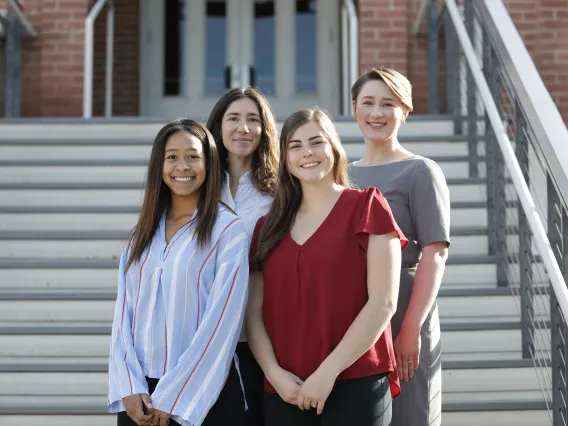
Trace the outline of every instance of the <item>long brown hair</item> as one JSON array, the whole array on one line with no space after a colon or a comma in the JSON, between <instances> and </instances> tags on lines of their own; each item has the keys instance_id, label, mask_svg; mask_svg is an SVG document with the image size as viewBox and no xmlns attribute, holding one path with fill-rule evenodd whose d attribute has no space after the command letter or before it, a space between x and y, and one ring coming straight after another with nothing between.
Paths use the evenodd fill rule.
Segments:
<instances>
[{"instance_id":1,"label":"long brown hair","mask_svg":"<svg viewBox=\"0 0 568 426\"><path fill-rule=\"evenodd\" d=\"M171 204L171 190L164 182L162 176L166 143L171 136L179 132L185 132L195 137L202 143L205 160L206 176L202 185L197 206L197 216L193 219L196 223L194 233L197 237L197 244L201 247L209 241L218 215L218 203L221 197L221 173L217 148L213 136L201 123L185 118L180 118L165 125L158 133L153 144L148 167L144 198L138 222L135 227L130 238L129 244L131 248L126 267L127 271L131 265L140 260L145 250L151 242L158 227L162 215Z\"/></svg>"},{"instance_id":2,"label":"long brown hair","mask_svg":"<svg viewBox=\"0 0 568 426\"><path fill-rule=\"evenodd\" d=\"M252 261L259 263L263 261L266 256L286 235L290 230L302 201L303 194L300 181L289 172L287 165L288 144L294 132L301 126L309 122L315 122L320 128L331 146L333 152L334 162L332 170L334 182L339 185L347 187L349 182L347 171L348 160L333 122L326 112L317 108L300 110L290 115L283 125L280 138L280 164L277 187L274 196L274 200L264 222L259 238L256 255Z\"/></svg>"},{"instance_id":3,"label":"long brown hair","mask_svg":"<svg viewBox=\"0 0 568 426\"><path fill-rule=\"evenodd\" d=\"M275 190L278 171L278 138L275 119L267 99L259 92L251 87L238 87L228 91L217 101L212 110L206 125L218 144L219 155L223 169L228 171L228 152L222 141L222 124L224 115L231 104L236 101L245 98L252 100L258 107L260 115L262 128L259 146L253 154L252 163L252 180L256 188L260 191L272 194ZM223 172L222 177L222 183L227 179Z\"/></svg>"}]
</instances>

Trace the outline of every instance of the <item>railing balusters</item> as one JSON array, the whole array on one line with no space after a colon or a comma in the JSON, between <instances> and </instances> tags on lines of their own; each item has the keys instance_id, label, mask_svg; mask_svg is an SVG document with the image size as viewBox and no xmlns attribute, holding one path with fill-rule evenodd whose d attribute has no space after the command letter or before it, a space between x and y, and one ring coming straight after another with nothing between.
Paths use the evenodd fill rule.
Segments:
<instances>
[{"instance_id":1,"label":"railing balusters","mask_svg":"<svg viewBox=\"0 0 568 426\"><path fill-rule=\"evenodd\" d=\"M568 387L566 382L568 377L568 366L566 361L568 356L568 348L566 344L568 340L568 329L555 295L554 290L550 287L550 300L552 359L552 388L553 426L565 426L568 415ZM562 203L551 177L547 175L548 213L548 237L552 246L560 249L553 251L561 269L565 280L568 279L568 221L567 212Z\"/></svg>"},{"instance_id":2,"label":"railing balusters","mask_svg":"<svg viewBox=\"0 0 568 426\"><path fill-rule=\"evenodd\" d=\"M519 260L520 298L521 330L522 332L522 356L526 359L531 358L531 354L534 353L534 344L532 338L535 330L531 319L534 317L533 304L533 292L531 288L532 276L532 258L531 235L526 216L518 198L517 200L519 255ZM515 109L515 127L516 155L522 170L525 181L529 184L529 174L528 141L525 135L525 125L523 116L518 104Z\"/></svg>"}]
</instances>

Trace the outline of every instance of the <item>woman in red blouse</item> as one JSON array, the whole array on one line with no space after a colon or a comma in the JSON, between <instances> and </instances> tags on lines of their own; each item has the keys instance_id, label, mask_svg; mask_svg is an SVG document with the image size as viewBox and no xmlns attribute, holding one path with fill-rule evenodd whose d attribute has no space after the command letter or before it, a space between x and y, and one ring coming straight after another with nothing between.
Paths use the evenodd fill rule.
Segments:
<instances>
[{"instance_id":1,"label":"woman in red blouse","mask_svg":"<svg viewBox=\"0 0 568 426\"><path fill-rule=\"evenodd\" d=\"M400 272L401 250L408 243L394 220L387 202L376 188L357 190L348 188L347 159L332 121L322 110L306 109L292 114L283 125L280 142L280 167L275 198L268 214L257 222L251 247L251 285L246 323L250 346L265 375L265 414L267 426L337 425L384 426L391 424L391 398L400 392L389 321L396 310Z\"/></svg>"}]
</instances>

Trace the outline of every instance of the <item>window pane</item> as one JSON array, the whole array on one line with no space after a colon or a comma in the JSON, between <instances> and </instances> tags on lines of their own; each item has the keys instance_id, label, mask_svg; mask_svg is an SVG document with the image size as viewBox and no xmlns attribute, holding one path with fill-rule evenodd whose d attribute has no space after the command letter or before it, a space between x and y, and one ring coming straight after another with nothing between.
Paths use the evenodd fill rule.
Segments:
<instances>
[{"instance_id":1,"label":"window pane","mask_svg":"<svg viewBox=\"0 0 568 426\"><path fill-rule=\"evenodd\" d=\"M207 1L206 24L206 95L219 95L225 92L224 71L226 64L226 25L227 21L226 16L226 6L225 1Z\"/></svg>"},{"instance_id":2,"label":"window pane","mask_svg":"<svg viewBox=\"0 0 568 426\"><path fill-rule=\"evenodd\" d=\"M274 1L255 1L254 40L254 57L255 79L254 83L265 95L274 95L275 89L275 36Z\"/></svg>"},{"instance_id":3,"label":"window pane","mask_svg":"<svg viewBox=\"0 0 568 426\"><path fill-rule=\"evenodd\" d=\"M316 0L297 0L296 5L296 93L317 93L316 74L316 59L317 54L316 47Z\"/></svg>"},{"instance_id":4,"label":"window pane","mask_svg":"<svg viewBox=\"0 0 568 426\"><path fill-rule=\"evenodd\" d=\"M184 44L185 12L185 0L174 0L165 3L165 19L164 26L165 30L164 39L164 83L163 90L165 96L175 96L180 95L183 87L184 71L183 69L185 48Z\"/></svg>"}]
</instances>

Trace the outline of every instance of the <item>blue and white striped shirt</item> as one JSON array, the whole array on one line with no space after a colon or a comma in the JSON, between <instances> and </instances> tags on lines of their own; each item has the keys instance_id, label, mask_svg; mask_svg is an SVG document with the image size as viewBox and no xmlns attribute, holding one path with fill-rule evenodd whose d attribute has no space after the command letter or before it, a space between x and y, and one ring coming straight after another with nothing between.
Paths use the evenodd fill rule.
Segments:
<instances>
[{"instance_id":1,"label":"blue and white striped shirt","mask_svg":"<svg viewBox=\"0 0 568 426\"><path fill-rule=\"evenodd\" d=\"M267 214L273 201L273 197L266 193L259 191L255 186L252 180L252 172L248 171L241 176L239 180L239 184L234 199L232 196L229 183L230 177L225 171L226 177L225 184L222 190L222 201L232 208L239 216L243 220L247 234L250 243L254 229L259 218Z\"/></svg>"},{"instance_id":2,"label":"blue and white striped shirt","mask_svg":"<svg viewBox=\"0 0 568 426\"><path fill-rule=\"evenodd\" d=\"M251 242L254 229L259 218L267 214L273 201L273 197L266 193L259 191L255 186L252 180L252 172L248 171L241 176L235 197L233 199L230 189L230 175L226 172L225 186L222 189L222 200L237 213L244 223L249 243ZM239 340L241 342L247 341L243 327Z\"/></svg>"},{"instance_id":3,"label":"blue and white striped shirt","mask_svg":"<svg viewBox=\"0 0 568 426\"><path fill-rule=\"evenodd\" d=\"M243 221L220 204L218 219L213 228L211 241L203 248L197 248L197 239L193 236L194 224L188 224L179 229L167 245L165 237L165 213L149 247L135 264L125 273L127 251L122 253L119 270L117 300L114 319L109 364L109 388L108 409L112 412L125 411L121 398L138 393L149 393L145 377L161 379L151 397L154 408L172 414L174 420L186 426L199 426L217 399L226 381L242 326L248 293L248 256L249 244Z\"/></svg>"}]
</instances>

